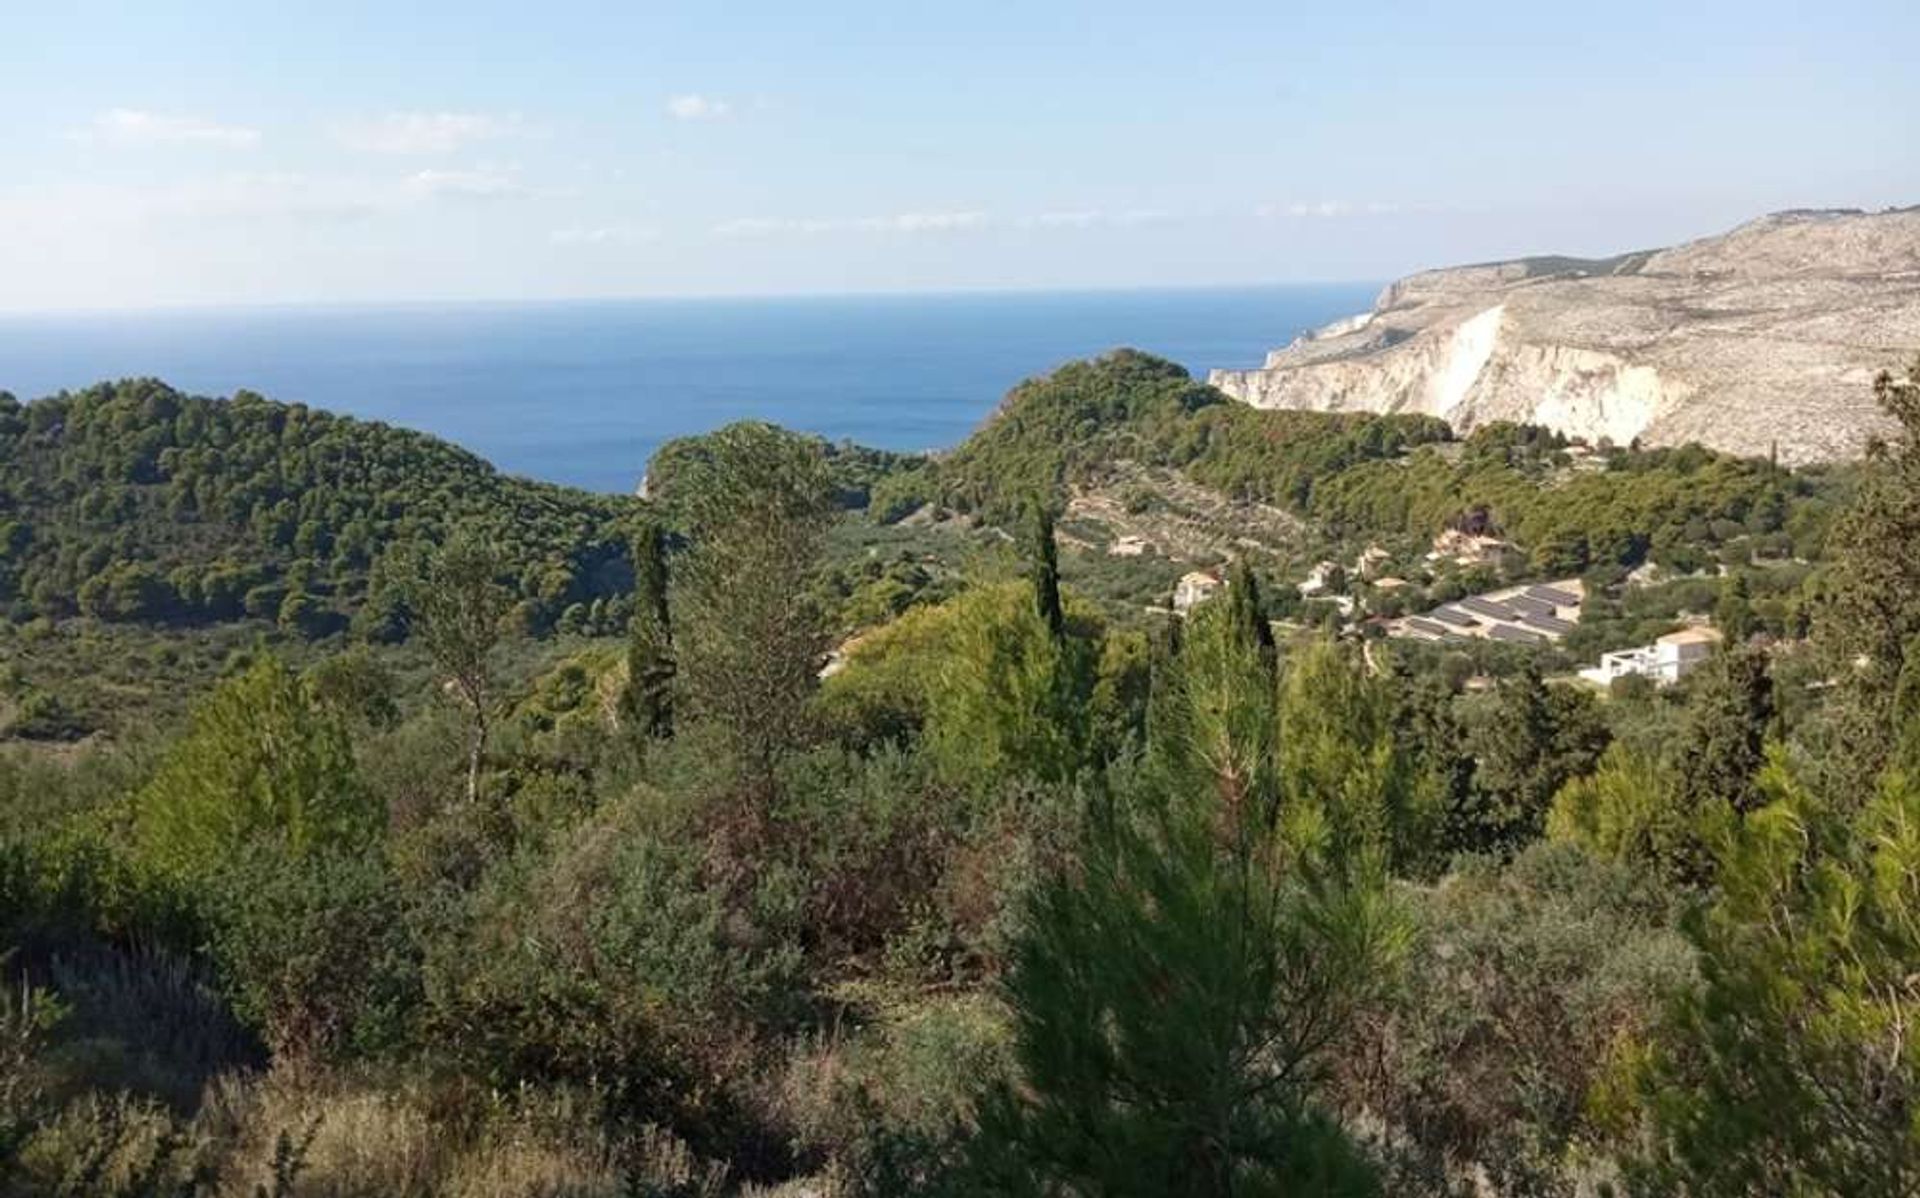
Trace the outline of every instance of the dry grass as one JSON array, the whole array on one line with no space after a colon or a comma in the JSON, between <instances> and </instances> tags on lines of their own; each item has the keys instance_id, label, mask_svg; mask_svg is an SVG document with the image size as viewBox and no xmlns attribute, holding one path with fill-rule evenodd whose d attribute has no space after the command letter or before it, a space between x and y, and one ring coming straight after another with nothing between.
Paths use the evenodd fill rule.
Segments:
<instances>
[{"instance_id":1,"label":"dry grass","mask_svg":"<svg viewBox=\"0 0 1920 1198\"><path fill-rule=\"evenodd\" d=\"M673 1135L650 1129L617 1145L605 1137L591 1111L569 1100L377 1087L362 1079L281 1069L265 1074L224 1076L209 1086L198 1115L182 1121L152 1102L93 1096L74 1102L34 1135L22 1158L24 1193L82 1194L104 1198L147 1198L164 1181L166 1193L190 1193L211 1198L473 1198L625 1198L631 1177L643 1192L705 1197L726 1192L724 1169L699 1159ZM291 1148L298 1159L291 1186L276 1190L276 1158ZM198 1189L181 1188L196 1173L208 1180Z\"/></svg>"}]
</instances>

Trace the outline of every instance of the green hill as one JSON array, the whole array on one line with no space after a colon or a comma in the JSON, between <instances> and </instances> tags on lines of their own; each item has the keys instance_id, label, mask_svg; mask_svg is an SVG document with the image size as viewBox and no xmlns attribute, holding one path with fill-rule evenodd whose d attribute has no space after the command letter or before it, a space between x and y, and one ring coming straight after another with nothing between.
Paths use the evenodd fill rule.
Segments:
<instances>
[{"instance_id":1,"label":"green hill","mask_svg":"<svg viewBox=\"0 0 1920 1198\"><path fill-rule=\"evenodd\" d=\"M319 624L343 621L361 609L384 556L409 546L439 541L454 524L474 523L500 547L530 627L547 626L570 605L623 593L627 584L623 523L638 503L504 475L475 455L430 436L238 392L230 401L186 395L154 379L122 381L24 403L0 392L0 587L0 606L14 619L85 614L108 620L191 622L278 615L291 593L312 598L299 608Z\"/></svg>"}]
</instances>

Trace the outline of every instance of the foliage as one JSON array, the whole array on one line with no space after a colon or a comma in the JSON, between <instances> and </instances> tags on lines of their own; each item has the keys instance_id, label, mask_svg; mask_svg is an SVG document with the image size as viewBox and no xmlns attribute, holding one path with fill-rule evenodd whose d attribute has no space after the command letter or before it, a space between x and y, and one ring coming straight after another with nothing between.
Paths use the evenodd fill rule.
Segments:
<instances>
[{"instance_id":1,"label":"foliage","mask_svg":"<svg viewBox=\"0 0 1920 1198\"><path fill-rule=\"evenodd\" d=\"M1444 423L1429 417L1358 417L1299 412L1262 412L1231 402L1219 392L1194 382L1182 367L1137 351L1122 349L1093 362L1077 362L1013 389L988 423L956 451L927 467L923 488L959 510L977 512L991 521L1009 525L1031 495L1057 507L1067 485L1085 479L1116 459L1179 466L1219 491L1305 507L1319 481L1359 462L1393 456L1409 446L1450 437Z\"/></svg>"},{"instance_id":2,"label":"foliage","mask_svg":"<svg viewBox=\"0 0 1920 1198\"><path fill-rule=\"evenodd\" d=\"M1678 1003L1648 1052L1625 1058L1622 1092L1643 1113L1648 1138L1641 1166L1653 1186L1699 1195L1756 1193L1910 1195L1920 1154L1920 1064L1911 1050L1911 1028L1920 1008L1911 968L1920 957L1920 788L1903 773L1889 774L1872 800L1849 817L1817 802L1778 764L1765 779L1770 803L1736 818L1717 847L1718 897L1687 928L1699 950L1704 986Z\"/></svg>"},{"instance_id":3,"label":"foliage","mask_svg":"<svg viewBox=\"0 0 1920 1198\"><path fill-rule=\"evenodd\" d=\"M40 1058L48 1035L63 1015L58 1002L45 991L6 975L0 977L0 1051L0 1171L9 1171L30 1131L46 1117L51 1101L45 1066ZM0 956L0 968L9 963Z\"/></svg>"},{"instance_id":4,"label":"foliage","mask_svg":"<svg viewBox=\"0 0 1920 1198\"><path fill-rule=\"evenodd\" d=\"M406 591L416 628L424 647L466 710L471 729L468 753L467 798L470 804L479 802L480 779L493 712L493 656L502 635L508 594L497 582L503 565L496 552L475 529L461 528L440 548L424 556L415 566Z\"/></svg>"},{"instance_id":5,"label":"foliage","mask_svg":"<svg viewBox=\"0 0 1920 1198\"><path fill-rule=\"evenodd\" d=\"M401 1042L418 1002L418 967L406 924L406 905L381 861L371 855L325 852L301 861L263 852L232 860L211 880L204 901L210 913L210 949L235 1013L255 1029L280 1058L293 1061L340 1051L370 1052Z\"/></svg>"},{"instance_id":6,"label":"foliage","mask_svg":"<svg viewBox=\"0 0 1920 1198\"><path fill-rule=\"evenodd\" d=\"M399 722L398 682L386 663L362 645L328 657L308 669L303 675L316 703L349 723L373 729L391 728Z\"/></svg>"},{"instance_id":7,"label":"foliage","mask_svg":"<svg viewBox=\"0 0 1920 1198\"><path fill-rule=\"evenodd\" d=\"M47 996L0 1016L0 1122L32 1186L114 1192L514 1195L528 1193L1320 1193L1821 1192L1894 1189L1912 1102L1912 785L1920 766L1920 641L1900 642L1898 669L1836 619L1899 620L1898 575L1863 557L1901 529L1911 472L1900 445L1866 468L1792 471L1688 449L1584 449L1531 425L1491 425L1459 440L1430 418L1259 411L1228 402L1169 363L1126 351L1022 385L972 442L937 460L876 453L749 424L672 444L654 462L644 506L503 480L432 441L254 400L190 401L147 383L0 409L1 603L0 700L0 943L8 982ZM1441 528L1518 540L1492 567L1433 568L1431 600L1546 571L1582 574L1590 601L1564 657L1487 644L1427 646L1283 631L1330 618L1278 580L1378 540L1409 577ZM1262 550L1232 539L1229 585L1180 620L1157 608L1190 558L1100 552L1106 499L1132 519L1171 520L1167 482L1293 529ZM1713 612L1741 638L1683 686L1596 696L1538 673ZM1857 480L1868 494L1833 566L1819 560L1838 503ZM1380 593L1350 578L1364 614Z\"/></svg>"},{"instance_id":8,"label":"foliage","mask_svg":"<svg viewBox=\"0 0 1920 1198\"><path fill-rule=\"evenodd\" d=\"M1490 701L1469 707L1465 724L1467 753L1476 761L1467 808L1449 813L1448 844L1457 851L1509 851L1542 834L1553 797L1566 782L1590 772L1606 747L1607 733L1588 694L1565 687L1548 686L1530 666L1514 678L1503 681Z\"/></svg>"},{"instance_id":9,"label":"foliage","mask_svg":"<svg viewBox=\"0 0 1920 1198\"><path fill-rule=\"evenodd\" d=\"M1559 1193L1582 1156L1598 1156L1600 1133L1585 1104L1615 1045L1644 1032L1659 1019L1665 1003L1695 984L1691 950L1670 925L1669 904L1660 887L1626 865L1603 861L1568 845L1532 845L1505 866L1486 858L1471 859L1433 889L1407 897L1417 925L1406 966L1383 1001L1365 1010L1340 1055L1336 1091L1346 1109L1367 1111L1404 1133L1417 1154L1440 1169L1474 1161L1500 1193Z\"/></svg>"},{"instance_id":10,"label":"foliage","mask_svg":"<svg viewBox=\"0 0 1920 1198\"><path fill-rule=\"evenodd\" d=\"M1058 633L1048 626L1039 591L1028 584L979 590L954 602L947 641L942 645L927 700L927 740L933 751L957 777L979 780L1018 775L1046 782L1068 781L1091 762L1092 703L1104 626L1083 609L1071 620L1063 610Z\"/></svg>"},{"instance_id":11,"label":"foliage","mask_svg":"<svg viewBox=\"0 0 1920 1198\"><path fill-rule=\"evenodd\" d=\"M1216 811L1180 810L1179 801L1141 794L1141 812L1116 811L1094 827L1078 872L1040 890L1007 975L1019 1082L990 1090L972 1165L994 1193L1145 1195L1377 1193L1370 1169L1339 1128L1314 1102L1316 1083L1346 1010L1374 984L1394 939L1391 920L1376 894L1324 885L1285 870L1252 828L1240 847L1222 852Z\"/></svg>"},{"instance_id":12,"label":"foliage","mask_svg":"<svg viewBox=\"0 0 1920 1198\"><path fill-rule=\"evenodd\" d=\"M691 710L724 730L728 746L749 782L764 789L781 757L805 739L808 706L824 656L822 622L812 596L823 536L833 511L830 481L818 448L763 424L739 423L709 436L699 452L679 466L673 500L686 522L692 542L674 577L675 645L685 696Z\"/></svg>"},{"instance_id":13,"label":"foliage","mask_svg":"<svg viewBox=\"0 0 1920 1198\"><path fill-rule=\"evenodd\" d=\"M1621 740L1606 749L1592 774L1569 781L1556 796L1546 825L1550 839L1577 843L1600 858L1646 865L1660 875L1677 881L1699 880L1703 875L1698 834L1699 813L1687 806L1667 764L1657 756L1637 751Z\"/></svg>"},{"instance_id":14,"label":"foliage","mask_svg":"<svg viewBox=\"0 0 1920 1198\"><path fill-rule=\"evenodd\" d=\"M865 509L875 502L885 506L890 500L873 498L900 483L909 488L927 459L923 455L885 450L762 426L790 443L796 453L819 460L822 465L835 507L856 510ZM712 433L673 439L662 445L648 464L646 494L677 521L685 521L690 494L707 486L713 479L707 472L718 443L732 435L725 429Z\"/></svg>"},{"instance_id":15,"label":"foliage","mask_svg":"<svg viewBox=\"0 0 1920 1198\"><path fill-rule=\"evenodd\" d=\"M1846 788L1864 794L1887 763L1893 699L1911 649L1920 643L1920 362L1919 358L1900 376L1884 373L1875 382L1876 399L1898 427L1895 437L1870 454L1866 477L1855 500L1835 529L1835 576L1825 593L1818 635L1843 683L1846 702L1834 707L1834 763Z\"/></svg>"},{"instance_id":16,"label":"foliage","mask_svg":"<svg viewBox=\"0 0 1920 1198\"><path fill-rule=\"evenodd\" d=\"M675 674L668 590L668 569L665 532L655 523L643 523L634 544L635 600L627 634L627 679L622 698L623 715L640 735L657 738L672 735L672 688Z\"/></svg>"},{"instance_id":17,"label":"foliage","mask_svg":"<svg viewBox=\"0 0 1920 1198\"><path fill-rule=\"evenodd\" d=\"M1422 857L1432 851L1442 798L1432 775L1422 772L1409 747L1396 737L1394 697L1384 681L1371 675L1359 655L1323 638L1294 649L1287 659L1278 707L1279 769L1282 808L1290 835L1328 861L1351 863L1365 870L1407 872L1420 866Z\"/></svg>"},{"instance_id":18,"label":"foliage","mask_svg":"<svg viewBox=\"0 0 1920 1198\"><path fill-rule=\"evenodd\" d=\"M153 778L134 799L132 829L138 859L158 874L189 882L211 878L229 862L269 845L296 859L338 848L361 847L378 835L384 818L358 778L348 737L338 718L317 704L309 688L272 657L263 657L244 673L219 687L195 712L190 730L164 757Z\"/></svg>"},{"instance_id":19,"label":"foliage","mask_svg":"<svg viewBox=\"0 0 1920 1198\"><path fill-rule=\"evenodd\" d=\"M1349 1012L1375 990L1402 945L1400 921L1369 870L1326 868L1278 834L1285 785L1276 772L1274 661L1251 573L1242 570L1223 597L1204 603L1156 701L1154 764L1142 786L1096 802L1077 867L1037 890L1004 983L1013 1014L1017 1080L989 1090L971 1166L994 1192L1052 1194L1371 1193L1378 1183L1358 1151L1318 1103L1317 1086Z\"/></svg>"},{"instance_id":20,"label":"foliage","mask_svg":"<svg viewBox=\"0 0 1920 1198\"><path fill-rule=\"evenodd\" d=\"M84 612L102 620L231 620L246 612L248 592L278 586L282 595L300 590L303 622L323 611L354 614L367 602L375 564L385 553L440 542L459 524L475 525L500 551L515 597L531 605L537 625L547 627L567 605L617 593L623 584L624 539L618 529L634 503L502 475L474 456L431 437L239 393L231 401L192 397L149 379L124 381L26 403L0 397L0 508L10 512L0 543L0 600L16 618ZM278 616L284 599L263 594L260 615Z\"/></svg>"},{"instance_id":21,"label":"foliage","mask_svg":"<svg viewBox=\"0 0 1920 1198\"><path fill-rule=\"evenodd\" d=\"M1764 760L1763 749L1776 713L1773 686L1765 652L1745 646L1721 650L1705 670L1698 670L1690 677L1687 716L1677 763L1681 800L1689 810L1698 810L1716 801L1744 812L1759 803L1754 781Z\"/></svg>"}]
</instances>

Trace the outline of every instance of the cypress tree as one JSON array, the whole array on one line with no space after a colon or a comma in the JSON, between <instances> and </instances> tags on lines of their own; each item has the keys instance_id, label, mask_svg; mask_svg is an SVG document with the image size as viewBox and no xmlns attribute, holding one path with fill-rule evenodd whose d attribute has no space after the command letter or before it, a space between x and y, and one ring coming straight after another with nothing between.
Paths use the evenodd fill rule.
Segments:
<instances>
[{"instance_id":1,"label":"cypress tree","mask_svg":"<svg viewBox=\"0 0 1920 1198\"><path fill-rule=\"evenodd\" d=\"M628 682L623 697L623 710L632 727L647 736L659 738L671 737L673 729L672 686L675 674L670 613L668 603L668 572L664 531L654 521L647 521L634 540L633 551L635 581L633 610L629 620L627 643Z\"/></svg>"},{"instance_id":2,"label":"cypress tree","mask_svg":"<svg viewBox=\"0 0 1920 1198\"><path fill-rule=\"evenodd\" d=\"M1034 499L1027 506L1026 529L1028 567L1033 586L1037 612L1055 640L1064 639L1066 627L1059 580L1057 550L1052 519L1044 504Z\"/></svg>"},{"instance_id":3,"label":"cypress tree","mask_svg":"<svg viewBox=\"0 0 1920 1198\"><path fill-rule=\"evenodd\" d=\"M1761 805L1755 779L1764 761L1764 741L1776 709L1766 655L1756 649L1737 647L1723 650L1708 667L1696 675L1689 701L1680 765L1681 792L1686 809L1695 810L1717 799L1726 801L1742 813Z\"/></svg>"},{"instance_id":4,"label":"cypress tree","mask_svg":"<svg viewBox=\"0 0 1920 1198\"><path fill-rule=\"evenodd\" d=\"M1275 656L1276 648L1271 626L1266 617L1255 574L1244 558L1236 562L1227 591L1231 625L1236 630L1235 634L1249 650L1259 652L1270 663Z\"/></svg>"},{"instance_id":5,"label":"cypress tree","mask_svg":"<svg viewBox=\"0 0 1920 1198\"><path fill-rule=\"evenodd\" d=\"M1754 632L1754 620L1749 583L1743 571L1730 574L1722 585L1715 612L1715 621L1729 646L1745 642Z\"/></svg>"}]
</instances>

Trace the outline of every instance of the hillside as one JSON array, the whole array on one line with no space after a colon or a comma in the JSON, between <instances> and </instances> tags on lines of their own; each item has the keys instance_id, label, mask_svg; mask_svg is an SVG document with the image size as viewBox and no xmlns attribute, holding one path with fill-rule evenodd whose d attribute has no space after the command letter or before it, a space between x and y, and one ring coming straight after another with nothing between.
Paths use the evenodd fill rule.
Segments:
<instances>
[{"instance_id":1,"label":"hillside","mask_svg":"<svg viewBox=\"0 0 1920 1198\"><path fill-rule=\"evenodd\" d=\"M1636 566L1650 557L1684 565L1760 537L1772 552L1816 556L1829 509L1827 472L1800 472L1695 447L1611 450L1576 457L1562 438L1540 427L1488 421L1457 441L1443 422L1425 414L1262 410L1228 401L1221 391L1195 383L1179 366L1133 351L1121 351L1020 385L979 433L925 469L892 476L875 488L876 511L897 514L929 501L1007 525L1025 500L1038 495L1073 517L1097 517L1114 543L1139 540L1168 557L1190 560L1293 546L1359 548L1373 541L1419 550L1444 529L1470 523L1498 528L1548 572Z\"/></svg>"},{"instance_id":2,"label":"hillside","mask_svg":"<svg viewBox=\"0 0 1920 1198\"><path fill-rule=\"evenodd\" d=\"M185 395L156 380L129 380L24 403L0 392L0 605L14 619L84 614L107 620L215 621L248 615L294 620L317 630L343 623L364 609L384 557L410 547L437 543L456 524L473 523L498 547L529 627L545 627L574 605L623 594L629 582L622 520L638 503L503 475L477 456L431 436L240 393L230 401Z\"/></svg>"},{"instance_id":3,"label":"hillside","mask_svg":"<svg viewBox=\"0 0 1920 1198\"><path fill-rule=\"evenodd\" d=\"M1868 439L1891 428L1874 403L1871 381L1879 370L1903 365L1920 346L1920 208L1871 214L1833 211L1779 213L1679 247L1606 259L1539 258L1422 272L1388 286L1369 313L1343 320L1270 354L1261 368L1214 370L1210 381L1229 395L1260 408L1423 413L1445 418L1460 432L1501 420L1538 423L1570 437L1671 446L1694 442L1740 456L1778 455L1789 464L1856 457Z\"/></svg>"}]
</instances>

